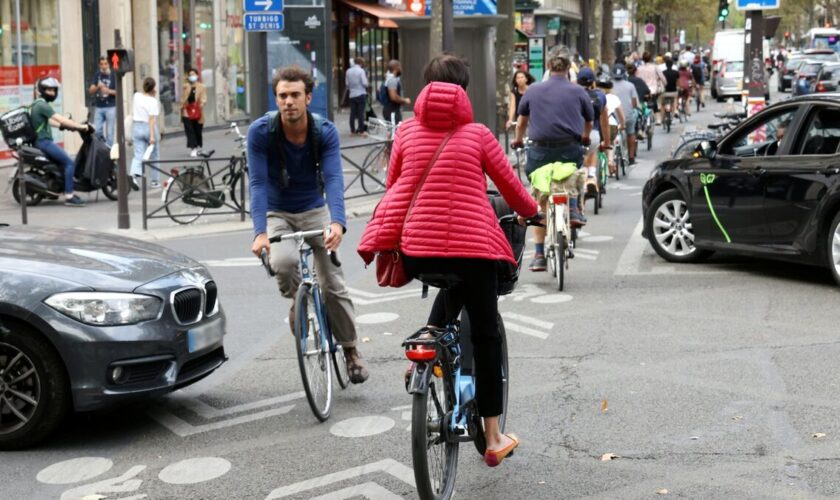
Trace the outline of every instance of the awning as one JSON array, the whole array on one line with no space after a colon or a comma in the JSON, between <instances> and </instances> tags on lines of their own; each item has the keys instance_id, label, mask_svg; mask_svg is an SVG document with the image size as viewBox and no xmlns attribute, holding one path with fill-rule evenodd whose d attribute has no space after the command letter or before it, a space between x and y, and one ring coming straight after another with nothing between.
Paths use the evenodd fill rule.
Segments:
<instances>
[{"instance_id":1,"label":"awning","mask_svg":"<svg viewBox=\"0 0 840 500\"><path fill-rule=\"evenodd\" d=\"M411 12L399 10L378 4L366 3L361 1L349 0L340 0L345 4L355 9L365 12L378 19L378 26L381 28L398 28L397 24L392 21L392 19L409 18L420 17Z\"/></svg>"}]
</instances>

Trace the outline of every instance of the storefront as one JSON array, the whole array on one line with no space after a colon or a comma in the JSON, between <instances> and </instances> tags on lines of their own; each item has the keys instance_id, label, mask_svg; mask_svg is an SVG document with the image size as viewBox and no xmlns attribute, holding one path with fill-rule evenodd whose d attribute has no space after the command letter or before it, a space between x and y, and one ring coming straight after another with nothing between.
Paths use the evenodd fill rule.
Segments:
<instances>
[{"instance_id":1,"label":"storefront","mask_svg":"<svg viewBox=\"0 0 840 500\"><path fill-rule=\"evenodd\" d=\"M165 127L170 130L180 130L180 102L188 71L193 68L198 71L202 82L207 88L208 103L205 107L205 126L224 124L228 120L240 119L248 117L247 94L247 40L243 25L243 2L239 0L157 0L157 59L159 79L159 95L163 109Z\"/></svg>"}]
</instances>

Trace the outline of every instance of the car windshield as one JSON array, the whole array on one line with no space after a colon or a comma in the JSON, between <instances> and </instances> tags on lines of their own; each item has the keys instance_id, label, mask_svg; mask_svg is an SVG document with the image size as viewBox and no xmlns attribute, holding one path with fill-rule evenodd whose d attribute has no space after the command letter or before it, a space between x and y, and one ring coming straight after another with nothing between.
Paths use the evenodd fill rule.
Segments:
<instances>
[{"instance_id":1,"label":"car windshield","mask_svg":"<svg viewBox=\"0 0 840 500\"><path fill-rule=\"evenodd\" d=\"M786 63L785 68L788 70L796 70L801 66L805 59L801 58L797 58L795 59L789 59Z\"/></svg>"},{"instance_id":2,"label":"car windshield","mask_svg":"<svg viewBox=\"0 0 840 500\"><path fill-rule=\"evenodd\" d=\"M822 64L805 64L798 70L802 74L815 75L819 70Z\"/></svg>"},{"instance_id":3,"label":"car windshield","mask_svg":"<svg viewBox=\"0 0 840 500\"><path fill-rule=\"evenodd\" d=\"M743 61L726 61L725 72L742 72L744 67Z\"/></svg>"}]
</instances>

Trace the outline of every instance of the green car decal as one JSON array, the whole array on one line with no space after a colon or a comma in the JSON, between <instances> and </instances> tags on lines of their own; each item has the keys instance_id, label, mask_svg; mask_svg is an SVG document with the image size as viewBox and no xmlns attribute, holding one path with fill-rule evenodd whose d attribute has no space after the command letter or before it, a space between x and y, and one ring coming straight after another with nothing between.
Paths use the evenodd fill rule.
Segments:
<instances>
[{"instance_id":1,"label":"green car decal","mask_svg":"<svg viewBox=\"0 0 840 500\"><path fill-rule=\"evenodd\" d=\"M727 243L731 243L731 240L727 232L719 220L712 204L708 190L708 185L712 184L716 179L716 174L706 174L700 173L700 179L705 195L710 212L715 222L722 233Z\"/></svg>"}]
</instances>

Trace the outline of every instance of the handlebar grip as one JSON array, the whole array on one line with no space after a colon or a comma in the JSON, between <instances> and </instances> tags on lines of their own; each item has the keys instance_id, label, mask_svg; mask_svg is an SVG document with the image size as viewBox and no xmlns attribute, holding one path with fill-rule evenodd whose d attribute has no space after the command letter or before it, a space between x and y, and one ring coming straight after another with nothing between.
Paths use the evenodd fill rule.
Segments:
<instances>
[{"instance_id":1,"label":"handlebar grip","mask_svg":"<svg viewBox=\"0 0 840 500\"><path fill-rule=\"evenodd\" d=\"M526 219L526 225L533 226L541 227L545 227L545 224L543 222L545 218L545 212L539 212L531 218Z\"/></svg>"},{"instance_id":2,"label":"handlebar grip","mask_svg":"<svg viewBox=\"0 0 840 500\"><path fill-rule=\"evenodd\" d=\"M269 258L268 254L264 248L260 255L260 259L262 264L270 278L276 275L275 274L270 265Z\"/></svg>"},{"instance_id":3,"label":"handlebar grip","mask_svg":"<svg viewBox=\"0 0 840 500\"><path fill-rule=\"evenodd\" d=\"M335 251L331 251L327 253L329 253L330 259L332 263L335 267L341 267L341 262L339 261L337 253Z\"/></svg>"}]
</instances>

